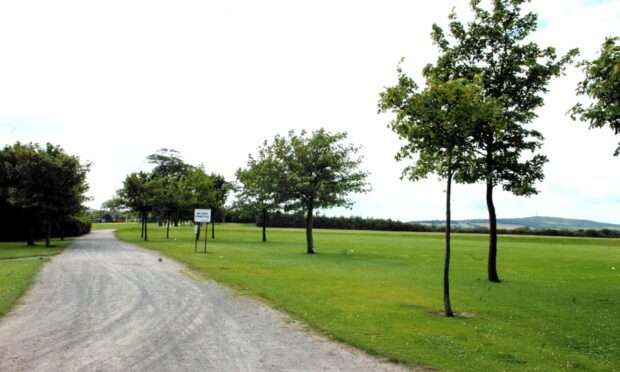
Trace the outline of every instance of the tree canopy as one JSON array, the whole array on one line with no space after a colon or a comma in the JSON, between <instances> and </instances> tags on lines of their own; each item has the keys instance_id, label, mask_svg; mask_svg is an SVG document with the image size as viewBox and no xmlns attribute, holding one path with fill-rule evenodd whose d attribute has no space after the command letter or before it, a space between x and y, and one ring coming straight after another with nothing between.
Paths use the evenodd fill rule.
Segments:
<instances>
[{"instance_id":1,"label":"tree canopy","mask_svg":"<svg viewBox=\"0 0 620 372\"><path fill-rule=\"evenodd\" d=\"M583 70L585 74L584 80L580 82L577 88L577 94L589 97L591 101L587 107L578 102L570 111L573 119L589 122L591 128L600 128L608 126L613 130L615 135L620 134L620 45L617 44L619 37L607 37L602 46L598 57L591 61L583 61L578 64ZM620 156L620 142L613 155Z\"/></svg>"},{"instance_id":2,"label":"tree canopy","mask_svg":"<svg viewBox=\"0 0 620 372\"><path fill-rule=\"evenodd\" d=\"M83 211L82 203L87 199L85 193L88 189L86 176L90 168L90 164L81 162L77 156L67 154L61 147L48 144L43 148L37 144L22 144L18 142L13 145L4 147L0 152L0 195L5 202L21 211L25 217L29 228L27 240L29 245L34 244L34 232L37 223L42 223L45 227L46 246L49 246L49 241L53 225L58 225L62 231L67 220Z\"/></svg>"}]
</instances>

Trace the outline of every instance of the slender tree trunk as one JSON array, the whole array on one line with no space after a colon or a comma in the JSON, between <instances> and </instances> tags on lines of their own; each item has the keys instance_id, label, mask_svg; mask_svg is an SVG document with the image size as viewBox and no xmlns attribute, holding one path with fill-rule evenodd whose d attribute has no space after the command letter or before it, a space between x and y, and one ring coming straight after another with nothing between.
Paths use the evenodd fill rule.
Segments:
<instances>
[{"instance_id":1,"label":"slender tree trunk","mask_svg":"<svg viewBox=\"0 0 620 372\"><path fill-rule=\"evenodd\" d=\"M267 214L267 210L268 209L264 208L262 210L263 221L262 228L262 241L265 242L267 241L266 236L266 230Z\"/></svg>"},{"instance_id":2,"label":"slender tree trunk","mask_svg":"<svg viewBox=\"0 0 620 372\"><path fill-rule=\"evenodd\" d=\"M148 229L147 231L148 224L147 222L148 212L145 212L144 215L143 220L144 218L144 241L147 241L148 239Z\"/></svg>"},{"instance_id":3,"label":"slender tree trunk","mask_svg":"<svg viewBox=\"0 0 620 372\"><path fill-rule=\"evenodd\" d=\"M51 221L48 220L46 223L46 234L45 247L50 247L51 231Z\"/></svg>"},{"instance_id":4,"label":"slender tree trunk","mask_svg":"<svg viewBox=\"0 0 620 372\"><path fill-rule=\"evenodd\" d=\"M33 246L35 245L34 238L34 232L35 224L34 219L31 219L30 222L29 229L28 227L27 245L29 246Z\"/></svg>"},{"instance_id":5,"label":"slender tree trunk","mask_svg":"<svg viewBox=\"0 0 620 372\"><path fill-rule=\"evenodd\" d=\"M451 233L451 188L452 174L449 170L447 179L446 202L446 221L445 244L445 258L444 263L443 284L445 317L450 317L454 316L451 306L449 288L449 273L451 249L450 245Z\"/></svg>"},{"instance_id":6,"label":"slender tree trunk","mask_svg":"<svg viewBox=\"0 0 620 372\"><path fill-rule=\"evenodd\" d=\"M169 239L170 222L170 219L169 216L167 220L166 235L166 239Z\"/></svg>"},{"instance_id":7,"label":"slender tree trunk","mask_svg":"<svg viewBox=\"0 0 620 372\"><path fill-rule=\"evenodd\" d=\"M141 238L144 238L144 214L142 213L140 214L141 230Z\"/></svg>"},{"instance_id":8,"label":"slender tree trunk","mask_svg":"<svg viewBox=\"0 0 620 372\"><path fill-rule=\"evenodd\" d=\"M310 254L314 254L313 235L312 228L313 230L313 207L311 204L307 212L306 227L307 249L307 253Z\"/></svg>"},{"instance_id":9,"label":"slender tree trunk","mask_svg":"<svg viewBox=\"0 0 620 372\"><path fill-rule=\"evenodd\" d=\"M214 222L216 221L212 221L211 226L212 226L211 233L211 239L214 239L215 238L214 231L215 224Z\"/></svg>"},{"instance_id":10,"label":"slender tree trunk","mask_svg":"<svg viewBox=\"0 0 620 372\"><path fill-rule=\"evenodd\" d=\"M486 199L489 217L489 254L487 271L488 269L488 280L491 282L500 282L497 272L497 222L495 209L493 201L493 191L494 185L489 179L486 186Z\"/></svg>"}]
</instances>

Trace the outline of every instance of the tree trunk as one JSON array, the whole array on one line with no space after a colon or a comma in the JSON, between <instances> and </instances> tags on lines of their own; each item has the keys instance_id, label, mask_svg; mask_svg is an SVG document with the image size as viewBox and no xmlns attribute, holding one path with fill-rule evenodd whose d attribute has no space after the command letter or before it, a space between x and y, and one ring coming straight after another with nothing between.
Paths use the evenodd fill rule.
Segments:
<instances>
[{"instance_id":1,"label":"tree trunk","mask_svg":"<svg viewBox=\"0 0 620 372\"><path fill-rule=\"evenodd\" d=\"M489 217L489 254L487 271L488 269L488 280L491 282L500 282L497 272L497 222L494 204L493 201L493 191L494 185L489 179L486 186L486 199Z\"/></svg>"},{"instance_id":2,"label":"tree trunk","mask_svg":"<svg viewBox=\"0 0 620 372\"><path fill-rule=\"evenodd\" d=\"M29 246L33 246L35 245L34 238L34 226L35 224L33 219L31 219L30 224L28 229L27 244Z\"/></svg>"},{"instance_id":3,"label":"tree trunk","mask_svg":"<svg viewBox=\"0 0 620 372\"><path fill-rule=\"evenodd\" d=\"M267 212L266 208L263 208L262 211L263 218L262 231L262 241L265 242L267 241L266 236L266 228Z\"/></svg>"},{"instance_id":4,"label":"tree trunk","mask_svg":"<svg viewBox=\"0 0 620 372\"><path fill-rule=\"evenodd\" d=\"M307 253L310 254L314 254L313 235L312 231L313 227L313 206L311 205L308 209L307 213L306 226L307 249Z\"/></svg>"},{"instance_id":5,"label":"tree trunk","mask_svg":"<svg viewBox=\"0 0 620 372\"><path fill-rule=\"evenodd\" d=\"M141 218L140 217L141 226L141 238L144 238L144 215L142 212L140 216Z\"/></svg>"},{"instance_id":6,"label":"tree trunk","mask_svg":"<svg viewBox=\"0 0 620 372\"><path fill-rule=\"evenodd\" d=\"M211 226L212 226L211 233L211 239L214 239L215 235L214 234L214 225L215 227L214 221L212 221Z\"/></svg>"},{"instance_id":7,"label":"tree trunk","mask_svg":"<svg viewBox=\"0 0 620 372\"><path fill-rule=\"evenodd\" d=\"M146 241L148 240L148 236L147 225L148 227L147 220L148 212L145 212L144 215L143 220L144 218L144 241Z\"/></svg>"},{"instance_id":8,"label":"tree trunk","mask_svg":"<svg viewBox=\"0 0 620 372\"><path fill-rule=\"evenodd\" d=\"M170 223L170 218L168 217L167 221L166 225L167 223L166 230L166 239L169 239L169 235Z\"/></svg>"},{"instance_id":9,"label":"tree trunk","mask_svg":"<svg viewBox=\"0 0 620 372\"><path fill-rule=\"evenodd\" d=\"M46 234L45 247L50 247L51 229L51 221L47 221L46 224Z\"/></svg>"},{"instance_id":10,"label":"tree trunk","mask_svg":"<svg viewBox=\"0 0 620 372\"><path fill-rule=\"evenodd\" d=\"M449 272L451 248L450 246L451 222L451 187L452 175L449 170L447 179L446 202L446 221L445 244L445 258L444 262L443 285L444 304L445 314L446 317L453 317L454 315L451 307L449 289Z\"/></svg>"}]
</instances>

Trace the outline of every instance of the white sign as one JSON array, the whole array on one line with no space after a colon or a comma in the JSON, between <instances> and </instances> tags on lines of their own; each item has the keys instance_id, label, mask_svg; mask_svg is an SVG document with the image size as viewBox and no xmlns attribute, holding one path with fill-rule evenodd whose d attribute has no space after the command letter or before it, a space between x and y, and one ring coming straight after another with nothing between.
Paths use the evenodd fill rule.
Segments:
<instances>
[{"instance_id":1,"label":"white sign","mask_svg":"<svg viewBox=\"0 0 620 372\"><path fill-rule=\"evenodd\" d=\"M208 223L211 222L211 210L209 209L195 209L194 216L194 222L204 222Z\"/></svg>"}]
</instances>

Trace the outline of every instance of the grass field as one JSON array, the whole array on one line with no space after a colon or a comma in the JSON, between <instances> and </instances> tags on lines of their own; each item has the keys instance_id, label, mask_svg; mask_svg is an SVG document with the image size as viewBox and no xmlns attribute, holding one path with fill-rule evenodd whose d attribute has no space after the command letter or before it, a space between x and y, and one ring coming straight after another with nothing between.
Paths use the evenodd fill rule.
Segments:
<instances>
[{"instance_id":1,"label":"grass field","mask_svg":"<svg viewBox=\"0 0 620 372\"><path fill-rule=\"evenodd\" d=\"M260 229L249 225L228 224L216 226L216 240L208 240L208 254L195 254L191 227L171 229L171 240L165 240L165 229L149 226L149 243L140 242L139 224L116 225L118 238L146 246L185 263L197 272L249 294L260 297L330 337L403 363L428 366L444 370L618 370L620 363L620 240L510 236L501 236L499 243L499 271L503 284L491 284L486 281L486 235L455 235L453 243L453 262L451 275L453 308L460 316L451 320L438 315L442 309L442 292L443 236L439 234L319 230L315 232L317 255L305 255L305 236L302 229L269 229L267 243L260 242Z\"/></svg>"},{"instance_id":2,"label":"grass field","mask_svg":"<svg viewBox=\"0 0 620 372\"><path fill-rule=\"evenodd\" d=\"M45 257L60 253L63 249L71 243L73 239L65 239L64 241L54 240L51 242L54 247L48 248L44 248L44 242L40 241L33 247L29 247L23 242L0 242L0 317L7 313L15 303L28 288L32 282L34 277L43 264L49 260Z\"/></svg>"}]
</instances>

